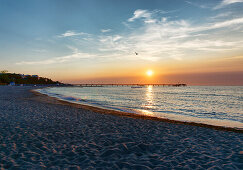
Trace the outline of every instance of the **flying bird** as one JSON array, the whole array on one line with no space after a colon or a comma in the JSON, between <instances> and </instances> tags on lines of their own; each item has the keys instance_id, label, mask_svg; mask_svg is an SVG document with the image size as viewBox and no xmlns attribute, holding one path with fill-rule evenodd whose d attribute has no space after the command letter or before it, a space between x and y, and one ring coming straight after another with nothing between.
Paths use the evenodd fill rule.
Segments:
<instances>
[{"instance_id":1,"label":"flying bird","mask_svg":"<svg viewBox=\"0 0 243 170\"><path fill-rule=\"evenodd\" d=\"M135 55L138 55L137 51L136 53L135 51Z\"/></svg>"}]
</instances>

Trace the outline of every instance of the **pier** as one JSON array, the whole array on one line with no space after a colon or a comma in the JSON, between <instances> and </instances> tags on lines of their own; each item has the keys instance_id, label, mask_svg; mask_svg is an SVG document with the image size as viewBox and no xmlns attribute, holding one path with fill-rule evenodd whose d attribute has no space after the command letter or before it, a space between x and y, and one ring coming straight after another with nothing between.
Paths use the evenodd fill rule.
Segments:
<instances>
[{"instance_id":1,"label":"pier","mask_svg":"<svg viewBox=\"0 0 243 170\"><path fill-rule=\"evenodd\" d=\"M121 86L163 86L163 87L167 86L178 87L183 87L188 85L186 84L73 84L74 86L87 87L99 87L114 86L118 86L116 87Z\"/></svg>"}]
</instances>

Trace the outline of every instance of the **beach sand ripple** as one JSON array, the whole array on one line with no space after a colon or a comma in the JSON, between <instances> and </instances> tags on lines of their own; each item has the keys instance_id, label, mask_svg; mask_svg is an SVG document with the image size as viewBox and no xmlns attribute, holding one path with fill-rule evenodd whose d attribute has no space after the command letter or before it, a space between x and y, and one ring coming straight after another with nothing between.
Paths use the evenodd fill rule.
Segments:
<instances>
[{"instance_id":1,"label":"beach sand ripple","mask_svg":"<svg viewBox=\"0 0 243 170\"><path fill-rule=\"evenodd\" d=\"M51 102L38 99L42 96L37 96L30 92L31 87L18 87L0 86L0 168L9 169L39 169L43 168L54 169L62 168L85 169L101 168L108 169L204 169L212 168L213 169L241 169L243 166L243 154L242 133L219 131L208 128L169 123L150 120L137 119L97 113L91 111Z\"/></svg>"}]
</instances>

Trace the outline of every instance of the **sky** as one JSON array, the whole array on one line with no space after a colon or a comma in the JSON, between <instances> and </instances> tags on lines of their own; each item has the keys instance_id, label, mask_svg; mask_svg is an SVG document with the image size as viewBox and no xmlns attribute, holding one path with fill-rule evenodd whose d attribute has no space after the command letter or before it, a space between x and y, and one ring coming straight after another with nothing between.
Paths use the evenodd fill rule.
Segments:
<instances>
[{"instance_id":1,"label":"sky","mask_svg":"<svg viewBox=\"0 0 243 170\"><path fill-rule=\"evenodd\" d=\"M190 85L243 85L243 0L122 0L4 0L0 0L0 70L7 70L11 72L27 74L36 74L66 83L186 83ZM153 76L146 76L146 70L153 70Z\"/></svg>"}]
</instances>

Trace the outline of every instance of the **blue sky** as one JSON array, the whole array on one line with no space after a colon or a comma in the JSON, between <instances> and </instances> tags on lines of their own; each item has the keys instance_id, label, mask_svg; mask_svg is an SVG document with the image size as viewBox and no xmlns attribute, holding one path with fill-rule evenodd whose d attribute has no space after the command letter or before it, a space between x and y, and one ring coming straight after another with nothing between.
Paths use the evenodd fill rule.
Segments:
<instances>
[{"instance_id":1,"label":"blue sky","mask_svg":"<svg viewBox=\"0 0 243 170\"><path fill-rule=\"evenodd\" d=\"M66 74L72 74L76 76L75 81L82 80L76 77L104 77L111 74L111 70L114 70L113 76L121 76L125 69L125 74L151 67L160 72L176 72L175 67L180 67L187 72L187 68L195 69L190 67L193 61L200 63L207 61L213 63L216 59L221 65L210 68L199 70L199 72L208 71L243 71L237 63L242 63L243 31L243 0L128 0L47 0L0 0L0 68L15 72L21 72L31 74L39 74L61 80L73 81ZM231 67L225 65L229 59L231 63ZM140 55L133 55L136 50ZM160 71L160 67L166 68Z\"/></svg>"}]
</instances>

